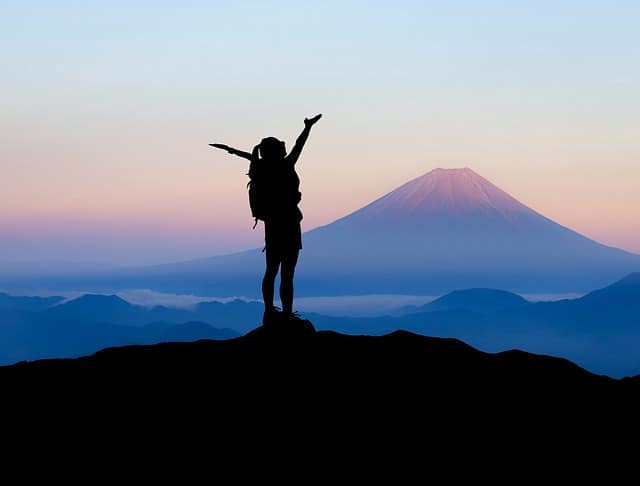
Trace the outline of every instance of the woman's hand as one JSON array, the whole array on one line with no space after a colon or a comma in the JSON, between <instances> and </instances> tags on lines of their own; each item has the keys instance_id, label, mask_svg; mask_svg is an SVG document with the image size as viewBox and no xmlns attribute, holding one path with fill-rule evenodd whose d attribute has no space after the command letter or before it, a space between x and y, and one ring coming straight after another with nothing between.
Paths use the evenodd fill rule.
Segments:
<instances>
[{"instance_id":1,"label":"woman's hand","mask_svg":"<svg viewBox=\"0 0 640 486\"><path fill-rule=\"evenodd\" d=\"M249 160L252 160L252 154L228 146L224 144L220 144L217 143L213 144L209 144L210 146L221 149L226 151L230 154Z\"/></svg>"},{"instance_id":2,"label":"woman's hand","mask_svg":"<svg viewBox=\"0 0 640 486\"><path fill-rule=\"evenodd\" d=\"M210 146L224 150L225 150L230 153L232 153L232 151L231 147L227 146L228 145L215 143L213 144L209 144Z\"/></svg>"},{"instance_id":3,"label":"woman's hand","mask_svg":"<svg viewBox=\"0 0 640 486\"><path fill-rule=\"evenodd\" d=\"M305 127L311 128L322 116L322 114L319 114L314 117L309 119L310 118L305 118L304 121Z\"/></svg>"}]
</instances>

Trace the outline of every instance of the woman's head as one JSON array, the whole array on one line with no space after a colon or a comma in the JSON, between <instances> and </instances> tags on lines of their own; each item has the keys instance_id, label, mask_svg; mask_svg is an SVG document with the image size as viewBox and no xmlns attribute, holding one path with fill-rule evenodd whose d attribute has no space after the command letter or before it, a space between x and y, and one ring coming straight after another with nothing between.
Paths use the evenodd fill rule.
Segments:
<instances>
[{"instance_id":1,"label":"woman's head","mask_svg":"<svg viewBox=\"0 0 640 486\"><path fill-rule=\"evenodd\" d=\"M263 139L260 144L260 153L262 158L269 159L277 159L284 158L286 154L285 142L278 139L274 137L268 137Z\"/></svg>"}]
</instances>

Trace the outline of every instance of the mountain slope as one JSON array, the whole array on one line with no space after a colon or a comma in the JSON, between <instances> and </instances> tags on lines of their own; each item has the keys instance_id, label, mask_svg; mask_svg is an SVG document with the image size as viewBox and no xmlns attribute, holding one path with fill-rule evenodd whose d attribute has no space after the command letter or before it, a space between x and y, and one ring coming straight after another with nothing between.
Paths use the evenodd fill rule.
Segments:
<instances>
[{"instance_id":1,"label":"mountain slope","mask_svg":"<svg viewBox=\"0 0 640 486\"><path fill-rule=\"evenodd\" d=\"M574 289L587 290L640 268L640 256L602 245L558 224L528 208L469 169L437 169L411 181L359 210L335 222L305 234L305 249L301 255L301 269L311 274L333 275L336 281L343 279L348 283L357 275L368 291L411 293L474 287L508 288L523 291Z\"/></svg>"}]
</instances>

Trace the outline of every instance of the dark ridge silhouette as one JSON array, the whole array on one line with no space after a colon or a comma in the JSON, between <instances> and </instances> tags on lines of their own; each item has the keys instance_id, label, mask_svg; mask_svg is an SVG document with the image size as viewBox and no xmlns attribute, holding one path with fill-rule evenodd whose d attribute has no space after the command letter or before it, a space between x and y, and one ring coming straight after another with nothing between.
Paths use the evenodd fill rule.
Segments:
<instances>
[{"instance_id":1,"label":"dark ridge silhouette","mask_svg":"<svg viewBox=\"0 0 640 486\"><path fill-rule=\"evenodd\" d=\"M363 446L389 451L411 439L431 441L454 435L460 441L479 433L526 442L533 437L553 437L565 444L579 440L600 440L602 436L634 437L640 429L638 378L618 380L590 373L567 360L513 350L494 354L481 352L456 339L430 338L400 330L383 336L349 336L330 331L315 331L310 321L301 321L284 325L263 326L238 338L223 341L201 340L196 342L110 348L84 358L27 362L0 368L5 406L20 408L56 396L38 415L38 420L64 420L65 427L82 422L75 415L79 409L93 417L108 417L110 423L138 428L146 426L162 427L164 440L170 432L203 434L220 444L232 437L248 446L256 440L265 446L274 435L285 439L287 448L336 441L349 441L358 453Z\"/></svg>"}]
</instances>

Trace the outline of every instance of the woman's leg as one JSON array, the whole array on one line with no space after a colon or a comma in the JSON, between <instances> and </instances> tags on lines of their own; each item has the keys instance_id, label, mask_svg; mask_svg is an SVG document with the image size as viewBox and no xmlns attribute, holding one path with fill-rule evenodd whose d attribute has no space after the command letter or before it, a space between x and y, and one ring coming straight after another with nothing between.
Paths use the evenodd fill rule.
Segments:
<instances>
[{"instance_id":1,"label":"woman's leg","mask_svg":"<svg viewBox=\"0 0 640 486\"><path fill-rule=\"evenodd\" d=\"M282 303L284 314L291 314L293 310L294 285L293 284L295 269L297 263L299 250L297 249L285 253L282 257L281 264L281 269L280 296Z\"/></svg>"},{"instance_id":2,"label":"woman's leg","mask_svg":"<svg viewBox=\"0 0 640 486\"><path fill-rule=\"evenodd\" d=\"M274 293L275 281L281 261L280 255L271 250L267 247L265 251L266 253L266 268L262 283L262 289L263 299L265 306L265 310L271 310L274 306Z\"/></svg>"}]
</instances>

